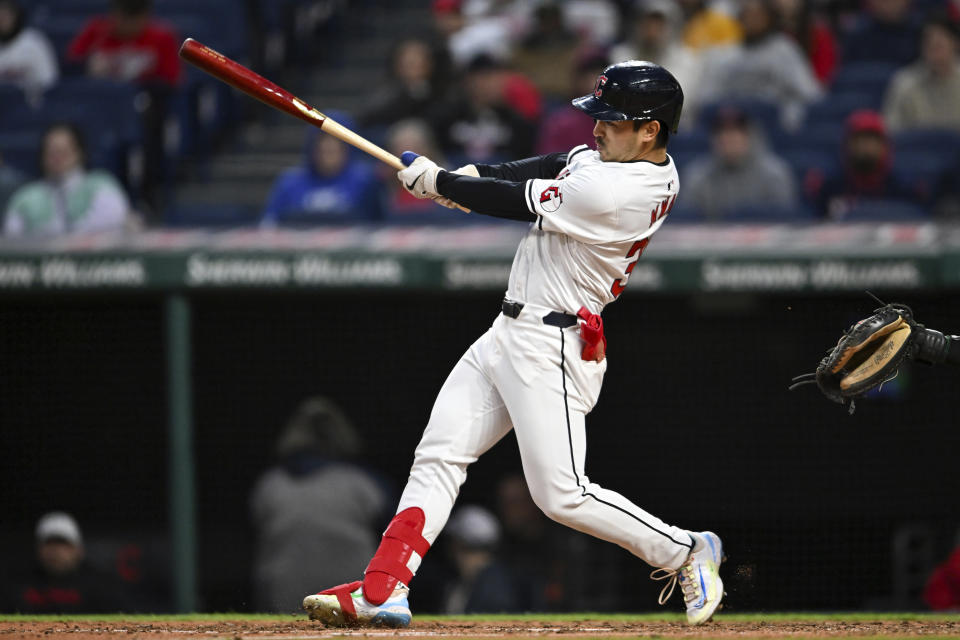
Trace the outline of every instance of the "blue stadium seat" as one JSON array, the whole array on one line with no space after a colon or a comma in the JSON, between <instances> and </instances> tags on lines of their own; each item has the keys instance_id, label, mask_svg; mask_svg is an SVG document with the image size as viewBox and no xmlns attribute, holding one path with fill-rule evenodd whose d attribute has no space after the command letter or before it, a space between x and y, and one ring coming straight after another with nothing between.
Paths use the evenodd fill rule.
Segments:
<instances>
[{"instance_id":1,"label":"blue stadium seat","mask_svg":"<svg viewBox=\"0 0 960 640\"><path fill-rule=\"evenodd\" d=\"M739 109L746 113L754 122L757 126L761 127L768 138L772 140L782 137L781 112L778 104L764 100L736 99L709 104L702 107L698 117L699 124L708 132L712 122L719 110L725 107L730 107Z\"/></svg>"},{"instance_id":2,"label":"blue stadium seat","mask_svg":"<svg viewBox=\"0 0 960 640\"><path fill-rule=\"evenodd\" d=\"M931 220L928 212L916 204L901 201L889 200L871 200L860 202L845 214L843 221L848 222L922 222Z\"/></svg>"},{"instance_id":3,"label":"blue stadium seat","mask_svg":"<svg viewBox=\"0 0 960 640\"><path fill-rule=\"evenodd\" d=\"M893 134L894 149L898 152L927 152L939 156L955 157L960 149L960 133L954 130L936 129L916 129Z\"/></svg>"},{"instance_id":4,"label":"blue stadium seat","mask_svg":"<svg viewBox=\"0 0 960 640\"><path fill-rule=\"evenodd\" d=\"M845 128L842 121L810 121L795 135L783 138L776 149L783 154L798 150L820 151L836 156L840 153L845 134Z\"/></svg>"},{"instance_id":5,"label":"blue stadium seat","mask_svg":"<svg viewBox=\"0 0 960 640\"><path fill-rule=\"evenodd\" d=\"M691 128L683 131L677 135L671 137L669 141L668 148L669 154L672 156L679 166L684 166L698 156L709 153L710 149L710 141L708 132L701 128Z\"/></svg>"},{"instance_id":6,"label":"blue stadium seat","mask_svg":"<svg viewBox=\"0 0 960 640\"><path fill-rule=\"evenodd\" d=\"M908 185L919 189L923 192L929 192L937 182L940 177L952 166L955 154L940 154L926 150L918 151L897 149L894 153L893 172Z\"/></svg>"},{"instance_id":7,"label":"blue stadium seat","mask_svg":"<svg viewBox=\"0 0 960 640\"><path fill-rule=\"evenodd\" d=\"M836 154L822 149L814 148L795 148L784 150L780 156L790 165L798 185L804 186L807 180L818 175L822 178L836 171L840 161Z\"/></svg>"},{"instance_id":8,"label":"blue stadium seat","mask_svg":"<svg viewBox=\"0 0 960 640\"><path fill-rule=\"evenodd\" d=\"M4 163L14 167L30 176L35 176L39 174L39 156L38 151L41 135L41 131L26 131L22 132L14 132L0 133L0 154L3 158Z\"/></svg>"},{"instance_id":9,"label":"blue stadium seat","mask_svg":"<svg viewBox=\"0 0 960 640\"><path fill-rule=\"evenodd\" d=\"M178 227L220 228L251 227L259 225L261 215L258 208L235 205L187 204L176 204L169 207L165 213L164 220L165 226Z\"/></svg>"},{"instance_id":10,"label":"blue stadium seat","mask_svg":"<svg viewBox=\"0 0 960 640\"><path fill-rule=\"evenodd\" d=\"M845 92L843 93L832 93L808 108L806 119L806 124L835 123L842 123L853 112L860 109L880 109L880 100L868 93L858 92Z\"/></svg>"},{"instance_id":11,"label":"blue stadium seat","mask_svg":"<svg viewBox=\"0 0 960 640\"><path fill-rule=\"evenodd\" d=\"M89 18L88 14L65 14L57 12L52 12L48 14L42 14L38 12L32 18L33 25L46 34L55 48L58 58L62 63L66 58L67 47L72 40L81 30Z\"/></svg>"},{"instance_id":12,"label":"blue stadium seat","mask_svg":"<svg viewBox=\"0 0 960 640\"><path fill-rule=\"evenodd\" d=\"M858 62L841 66L838 70L831 88L831 92L839 94L852 93L859 93L868 94L880 101L891 78L897 69L896 65L882 62Z\"/></svg>"}]
</instances>

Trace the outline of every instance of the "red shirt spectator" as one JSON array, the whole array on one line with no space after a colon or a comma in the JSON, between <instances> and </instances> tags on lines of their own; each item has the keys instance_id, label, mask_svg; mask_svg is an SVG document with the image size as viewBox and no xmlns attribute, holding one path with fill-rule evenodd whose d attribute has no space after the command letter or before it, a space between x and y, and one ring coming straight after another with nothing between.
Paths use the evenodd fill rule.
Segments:
<instances>
[{"instance_id":1,"label":"red shirt spectator","mask_svg":"<svg viewBox=\"0 0 960 640\"><path fill-rule=\"evenodd\" d=\"M164 23L153 18L151 14L151 2L147 0L113 0L113 9L110 14L92 18L70 44L68 50L68 59L73 62L86 62L88 73L93 76L110 78L121 81L136 81L142 84L156 84L174 86L179 82L181 71L178 55L178 40L172 29Z\"/></svg>"},{"instance_id":2,"label":"red shirt spectator","mask_svg":"<svg viewBox=\"0 0 960 640\"><path fill-rule=\"evenodd\" d=\"M925 601L932 610L937 611L955 610L960 609L960 548L954 550L946 561L935 569L928 580L923 595Z\"/></svg>"}]
</instances>

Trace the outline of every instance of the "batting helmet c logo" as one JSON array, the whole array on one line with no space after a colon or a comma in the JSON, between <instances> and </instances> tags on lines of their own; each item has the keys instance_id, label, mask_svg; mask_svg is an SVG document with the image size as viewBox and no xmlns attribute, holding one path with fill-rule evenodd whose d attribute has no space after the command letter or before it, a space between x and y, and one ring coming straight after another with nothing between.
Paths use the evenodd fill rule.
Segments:
<instances>
[{"instance_id":1,"label":"batting helmet c logo","mask_svg":"<svg viewBox=\"0 0 960 640\"><path fill-rule=\"evenodd\" d=\"M603 86L607 83L608 79L605 75L600 75L597 80L593 94L598 100L602 95L602 90Z\"/></svg>"}]
</instances>

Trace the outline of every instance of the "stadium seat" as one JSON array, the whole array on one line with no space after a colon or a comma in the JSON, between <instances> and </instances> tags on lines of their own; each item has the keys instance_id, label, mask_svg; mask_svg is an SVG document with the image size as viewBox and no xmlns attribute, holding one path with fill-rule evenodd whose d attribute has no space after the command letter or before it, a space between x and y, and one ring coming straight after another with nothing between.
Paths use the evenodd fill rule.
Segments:
<instances>
[{"instance_id":1,"label":"stadium seat","mask_svg":"<svg viewBox=\"0 0 960 640\"><path fill-rule=\"evenodd\" d=\"M844 92L842 93L832 93L809 107L806 116L807 125L826 123L842 123L853 112L859 109L878 109L881 101L876 97L864 92Z\"/></svg>"},{"instance_id":2,"label":"stadium seat","mask_svg":"<svg viewBox=\"0 0 960 640\"><path fill-rule=\"evenodd\" d=\"M779 153L786 154L799 150L816 151L826 153L835 158L839 155L845 134L845 128L842 121L810 121L795 135L782 138L777 147Z\"/></svg>"},{"instance_id":3,"label":"stadium seat","mask_svg":"<svg viewBox=\"0 0 960 640\"><path fill-rule=\"evenodd\" d=\"M698 117L699 124L704 130L709 131L710 126L718 111L726 106L742 110L763 130L768 139L774 140L782 136L781 115L780 107L775 103L763 100L737 99L714 103L702 107Z\"/></svg>"},{"instance_id":4,"label":"stadium seat","mask_svg":"<svg viewBox=\"0 0 960 640\"><path fill-rule=\"evenodd\" d=\"M859 203L848 211L842 219L846 222L922 222L931 220L928 212L916 204L901 201L887 200L867 200Z\"/></svg>"},{"instance_id":5,"label":"stadium seat","mask_svg":"<svg viewBox=\"0 0 960 640\"><path fill-rule=\"evenodd\" d=\"M954 130L936 129L917 129L898 132L893 135L894 149L898 152L927 152L942 157L946 156L951 158L955 157L960 149L960 133Z\"/></svg>"},{"instance_id":6,"label":"stadium seat","mask_svg":"<svg viewBox=\"0 0 960 640\"><path fill-rule=\"evenodd\" d=\"M929 193L942 175L952 166L955 154L951 153L943 154L926 151L904 150L897 149L893 157L893 171L904 183L917 189L922 193Z\"/></svg>"},{"instance_id":7,"label":"stadium seat","mask_svg":"<svg viewBox=\"0 0 960 640\"><path fill-rule=\"evenodd\" d=\"M706 130L699 128L692 128L670 138L668 149L669 153L680 167L684 166L698 156L709 153L710 149L710 144L709 135Z\"/></svg>"},{"instance_id":8,"label":"stadium seat","mask_svg":"<svg viewBox=\"0 0 960 640\"><path fill-rule=\"evenodd\" d=\"M30 176L39 175L39 160L38 151L41 135L41 131L25 131L23 132L14 132L0 133L0 154L3 158L4 163L16 168Z\"/></svg>"},{"instance_id":9,"label":"stadium seat","mask_svg":"<svg viewBox=\"0 0 960 640\"><path fill-rule=\"evenodd\" d=\"M880 101L891 78L897 69L896 65L880 62L858 62L841 66L838 70L831 88L831 92L839 94L854 93L868 94Z\"/></svg>"},{"instance_id":10,"label":"stadium seat","mask_svg":"<svg viewBox=\"0 0 960 640\"><path fill-rule=\"evenodd\" d=\"M226 228L258 226L260 219L260 213L259 208L235 205L190 204L174 204L165 211L164 224L171 227Z\"/></svg>"}]
</instances>

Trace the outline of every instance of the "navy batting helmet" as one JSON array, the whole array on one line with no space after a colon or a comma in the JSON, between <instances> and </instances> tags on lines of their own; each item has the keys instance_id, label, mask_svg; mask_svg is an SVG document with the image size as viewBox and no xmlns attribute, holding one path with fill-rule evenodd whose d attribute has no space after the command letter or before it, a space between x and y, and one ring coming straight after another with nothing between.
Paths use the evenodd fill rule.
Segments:
<instances>
[{"instance_id":1,"label":"navy batting helmet","mask_svg":"<svg viewBox=\"0 0 960 640\"><path fill-rule=\"evenodd\" d=\"M671 73L662 67L651 62L631 60L608 66L598 78L593 94L574 99L571 104L597 120L658 120L672 132L676 134L683 103L683 92L679 83Z\"/></svg>"}]
</instances>

